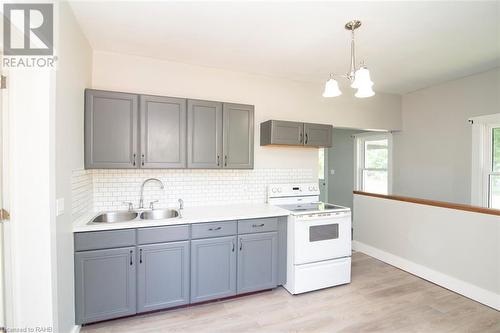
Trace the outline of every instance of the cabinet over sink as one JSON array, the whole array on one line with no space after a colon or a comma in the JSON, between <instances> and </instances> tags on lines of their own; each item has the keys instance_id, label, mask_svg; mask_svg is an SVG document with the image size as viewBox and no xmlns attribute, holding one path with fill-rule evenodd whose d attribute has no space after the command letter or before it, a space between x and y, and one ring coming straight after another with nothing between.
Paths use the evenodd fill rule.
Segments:
<instances>
[{"instance_id":1,"label":"cabinet over sink","mask_svg":"<svg viewBox=\"0 0 500 333\"><path fill-rule=\"evenodd\" d=\"M118 169L190 168L215 169L219 168L234 169L253 169L254 160L254 106L250 105L161 96L156 96L90 89L85 89L85 169L113 168Z\"/></svg>"}]
</instances>

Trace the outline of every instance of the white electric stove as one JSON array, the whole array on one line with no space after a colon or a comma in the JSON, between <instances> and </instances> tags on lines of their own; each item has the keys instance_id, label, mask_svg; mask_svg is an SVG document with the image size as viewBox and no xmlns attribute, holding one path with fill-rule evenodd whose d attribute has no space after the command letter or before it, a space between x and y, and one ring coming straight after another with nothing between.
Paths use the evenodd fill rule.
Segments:
<instances>
[{"instance_id":1,"label":"white electric stove","mask_svg":"<svg viewBox=\"0 0 500 333\"><path fill-rule=\"evenodd\" d=\"M318 184L312 183L304 184L272 184L268 186L268 203L288 210L291 214L288 219L287 238L287 281L284 287L292 294L297 294L351 282L351 212L349 208L319 201L320 194Z\"/></svg>"}]
</instances>

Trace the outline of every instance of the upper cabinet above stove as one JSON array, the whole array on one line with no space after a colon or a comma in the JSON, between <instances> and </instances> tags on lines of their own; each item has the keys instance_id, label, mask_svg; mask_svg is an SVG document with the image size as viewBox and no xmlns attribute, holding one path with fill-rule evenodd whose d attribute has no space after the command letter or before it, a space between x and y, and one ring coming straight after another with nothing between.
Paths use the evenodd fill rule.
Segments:
<instances>
[{"instance_id":1,"label":"upper cabinet above stove","mask_svg":"<svg viewBox=\"0 0 500 333\"><path fill-rule=\"evenodd\" d=\"M252 169L254 160L254 106L239 104L145 95L86 89L85 94L85 165L86 169L109 168L121 169L126 168L201 168Z\"/></svg>"},{"instance_id":2,"label":"upper cabinet above stove","mask_svg":"<svg viewBox=\"0 0 500 333\"><path fill-rule=\"evenodd\" d=\"M323 147L332 147L332 131L333 127L330 125L306 123L274 120L270 120L260 124L260 142L261 146L270 145L291 145L300 146Z\"/></svg>"}]
</instances>

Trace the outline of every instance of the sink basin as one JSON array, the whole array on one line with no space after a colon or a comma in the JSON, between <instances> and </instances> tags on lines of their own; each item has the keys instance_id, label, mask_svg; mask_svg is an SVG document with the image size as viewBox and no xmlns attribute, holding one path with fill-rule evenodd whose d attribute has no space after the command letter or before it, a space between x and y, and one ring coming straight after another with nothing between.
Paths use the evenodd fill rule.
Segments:
<instances>
[{"instance_id":1,"label":"sink basin","mask_svg":"<svg viewBox=\"0 0 500 333\"><path fill-rule=\"evenodd\" d=\"M119 211L121 212L111 212L103 213L99 215L92 220L92 223L105 223L120 222L124 222L133 220L138 216L138 212L123 211Z\"/></svg>"},{"instance_id":2,"label":"sink basin","mask_svg":"<svg viewBox=\"0 0 500 333\"><path fill-rule=\"evenodd\" d=\"M175 210L169 209L154 209L156 210L151 210L145 211L140 214L140 218L143 220L153 220L166 219L178 217L179 213Z\"/></svg>"}]
</instances>

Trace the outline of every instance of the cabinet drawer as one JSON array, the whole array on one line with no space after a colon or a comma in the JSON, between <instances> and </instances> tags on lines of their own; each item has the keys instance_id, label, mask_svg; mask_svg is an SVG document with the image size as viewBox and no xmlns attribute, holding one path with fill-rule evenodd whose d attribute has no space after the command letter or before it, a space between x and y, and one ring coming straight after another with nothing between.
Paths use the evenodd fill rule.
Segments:
<instances>
[{"instance_id":1,"label":"cabinet drawer","mask_svg":"<svg viewBox=\"0 0 500 333\"><path fill-rule=\"evenodd\" d=\"M258 219L242 220L238 221L238 233L240 234L253 233L264 232L277 231L278 227L278 218L261 218L263 219Z\"/></svg>"},{"instance_id":2,"label":"cabinet drawer","mask_svg":"<svg viewBox=\"0 0 500 333\"><path fill-rule=\"evenodd\" d=\"M166 242L186 240L189 239L189 225L180 225L178 226L168 226L145 228L140 228L137 232L137 236L138 244L146 244Z\"/></svg>"},{"instance_id":3,"label":"cabinet drawer","mask_svg":"<svg viewBox=\"0 0 500 333\"><path fill-rule=\"evenodd\" d=\"M215 222L195 224L192 225L192 239L202 238L217 237L222 236L235 235L237 232L237 225L236 221L227 221L223 222Z\"/></svg>"},{"instance_id":4,"label":"cabinet drawer","mask_svg":"<svg viewBox=\"0 0 500 333\"><path fill-rule=\"evenodd\" d=\"M76 233L74 236L74 243L75 251L81 251L102 249L123 247L130 246L135 246L136 240L136 229L124 229L122 230L100 231Z\"/></svg>"}]
</instances>

